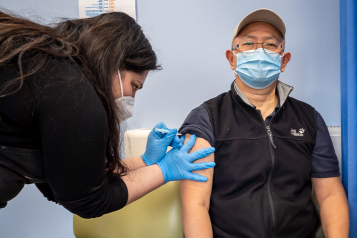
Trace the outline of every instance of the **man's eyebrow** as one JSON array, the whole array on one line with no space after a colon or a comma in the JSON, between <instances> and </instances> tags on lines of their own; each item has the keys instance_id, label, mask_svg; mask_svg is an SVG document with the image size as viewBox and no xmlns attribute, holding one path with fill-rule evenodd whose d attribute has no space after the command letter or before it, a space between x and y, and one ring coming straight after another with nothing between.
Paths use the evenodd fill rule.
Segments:
<instances>
[{"instance_id":1,"label":"man's eyebrow","mask_svg":"<svg viewBox=\"0 0 357 238\"><path fill-rule=\"evenodd\" d=\"M272 35L271 36L267 36L263 38L266 40L273 39L277 40L277 37L276 37Z\"/></svg>"},{"instance_id":2,"label":"man's eyebrow","mask_svg":"<svg viewBox=\"0 0 357 238\"><path fill-rule=\"evenodd\" d=\"M274 39L277 40L277 39L278 38L273 35L269 36L264 37L264 40ZM250 35L246 35L244 38L256 39L257 37L258 36Z\"/></svg>"},{"instance_id":3,"label":"man's eyebrow","mask_svg":"<svg viewBox=\"0 0 357 238\"><path fill-rule=\"evenodd\" d=\"M256 39L257 37L253 35L247 35L243 38L247 38Z\"/></svg>"}]
</instances>

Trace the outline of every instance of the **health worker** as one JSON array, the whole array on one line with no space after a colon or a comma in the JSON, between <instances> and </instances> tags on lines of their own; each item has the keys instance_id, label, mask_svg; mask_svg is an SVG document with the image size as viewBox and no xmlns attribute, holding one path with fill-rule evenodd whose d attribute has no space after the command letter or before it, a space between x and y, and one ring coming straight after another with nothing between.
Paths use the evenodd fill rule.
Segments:
<instances>
[{"instance_id":1,"label":"health worker","mask_svg":"<svg viewBox=\"0 0 357 238\"><path fill-rule=\"evenodd\" d=\"M121 122L132 116L135 95L138 90L142 88L149 71L161 69L157 62L156 55L139 25L127 13L113 12L86 19L66 20L52 26L41 25L26 19L0 11L0 208L4 208L10 200L17 196L25 185L34 183L48 200L58 203L71 212L85 218L94 218L120 209L169 181L187 179L198 181L207 181L206 177L191 172L214 167L215 163L191 163L214 152L214 148L208 148L194 153L188 154L195 142L195 136L182 147L183 141L178 138L176 129L168 129L162 122L154 127L162 132L153 130L149 134L145 153L139 157L122 160ZM169 144L174 148L166 154Z\"/></svg>"}]
</instances>

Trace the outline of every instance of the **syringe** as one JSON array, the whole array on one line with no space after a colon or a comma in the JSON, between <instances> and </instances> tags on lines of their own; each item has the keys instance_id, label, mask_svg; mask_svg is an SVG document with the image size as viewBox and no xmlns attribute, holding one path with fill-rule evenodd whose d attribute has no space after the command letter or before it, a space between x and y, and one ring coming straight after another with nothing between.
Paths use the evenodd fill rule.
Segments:
<instances>
[{"instance_id":1,"label":"syringe","mask_svg":"<svg viewBox=\"0 0 357 238\"><path fill-rule=\"evenodd\" d=\"M169 131L165 129L160 129L156 127L155 128L155 132L159 132L163 134L165 134L169 133ZM177 133L178 136L181 136L183 134Z\"/></svg>"}]
</instances>

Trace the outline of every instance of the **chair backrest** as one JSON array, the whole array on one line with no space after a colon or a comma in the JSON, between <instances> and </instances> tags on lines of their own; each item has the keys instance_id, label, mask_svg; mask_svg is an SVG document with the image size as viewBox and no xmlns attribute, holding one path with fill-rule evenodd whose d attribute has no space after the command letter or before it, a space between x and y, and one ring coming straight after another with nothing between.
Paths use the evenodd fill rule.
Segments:
<instances>
[{"instance_id":1,"label":"chair backrest","mask_svg":"<svg viewBox=\"0 0 357 238\"><path fill-rule=\"evenodd\" d=\"M179 182L171 182L150 193L144 197L120 210L103 216L99 218L91 219L83 219L78 216L74 215L73 223L74 233L77 238L138 238L142 237L149 238L183 238L183 231L181 217L181 202L180 197Z\"/></svg>"},{"instance_id":2,"label":"chair backrest","mask_svg":"<svg viewBox=\"0 0 357 238\"><path fill-rule=\"evenodd\" d=\"M77 238L136 238L140 237L151 238L183 238L183 232L181 214L181 203L179 182L170 182L120 210L103 216L99 218L91 219L83 219L76 215L73 218L73 225L74 233ZM125 133L125 144L126 158L142 155L145 152L146 140L150 130L136 130Z\"/></svg>"}]
</instances>

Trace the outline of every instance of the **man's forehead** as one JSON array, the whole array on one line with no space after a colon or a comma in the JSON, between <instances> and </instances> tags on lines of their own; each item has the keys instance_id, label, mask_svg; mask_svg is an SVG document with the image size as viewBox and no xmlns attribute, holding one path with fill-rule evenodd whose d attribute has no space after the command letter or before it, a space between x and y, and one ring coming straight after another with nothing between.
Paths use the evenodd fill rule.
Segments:
<instances>
[{"instance_id":1,"label":"man's forehead","mask_svg":"<svg viewBox=\"0 0 357 238\"><path fill-rule=\"evenodd\" d=\"M253 39L262 36L266 39L271 39L282 40L284 39L282 35L278 29L276 27L269 23L265 22L254 22L247 25L241 30L237 36L237 37L242 38L242 37L246 38L250 38Z\"/></svg>"}]
</instances>

